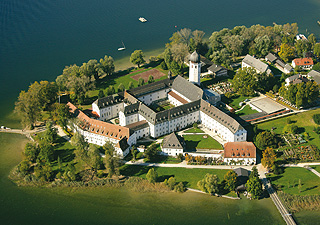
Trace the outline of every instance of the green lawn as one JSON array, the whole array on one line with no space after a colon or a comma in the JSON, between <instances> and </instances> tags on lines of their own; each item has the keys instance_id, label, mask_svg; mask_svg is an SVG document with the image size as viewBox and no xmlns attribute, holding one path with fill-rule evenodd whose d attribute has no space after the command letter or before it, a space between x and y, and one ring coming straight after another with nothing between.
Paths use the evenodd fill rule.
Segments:
<instances>
[{"instance_id":1,"label":"green lawn","mask_svg":"<svg viewBox=\"0 0 320 225\"><path fill-rule=\"evenodd\" d=\"M183 136L186 142L187 147L186 148L190 151L194 150L193 151L197 148L198 149L220 149L222 150L223 148L220 143L215 140L211 136L207 135L207 138L203 138L203 135L185 135Z\"/></svg>"},{"instance_id":2,"label":"green lawn","mask_svg":"<svg viewBox=\"0 0 320 225\"><path fill-rule=\"evenodd\" d=\"M98 95L99 90L104 90L104 91L112 84L115 88L117 93L118 86L122 83L125 87L127 90L130 82L132 82L136 88L138 84L138 82L130 77L155 68L162 72L167 75L168 71L164 70L159 66L160 65L154 67L144 68L135 69L135 71L125 71L118 73L114 75L108 76L102 79L97 86L96 89L88 92L88 95L90 98L95 97ZM167 78L167 76L165 75L160 78L155 80L156 81L162 80Z\"/></svg>"},{"instance_id":3,"label":"green lawn","mask_svg":"<svg viewBox=\"0 0 320 225\"><path fill-rule=\"evenodd\" d=\"M229 170L207 169L199 169L177 168L171 168L159 167L155 167L156 172L157 170L158 176L158 182L162 182L172 176L174 176L175 177L177 182L182 182L184 183L186 187L191 188L198 189L197 184L198 181L204 178L205 174L209 173L217 175L221 181L223 180L224 176L228 171ZM138 176L144 178L146 178L147 171L152 167L140 166L129 165L125 165L120 168L120 173L126 176Z\"/></svg>"},{"instance_id":4,"label":"green lawn","mask_svg":"<svg viewBox=\"0 0 320 225\"><path fill-rule=\"evenodd\" d=\"M182 162L177 158L169 156L159 155L157 155L155 159L148 161L151 163L157 163L172 164L177 164Z\"/></svg>"},{"instance_id":5,"label":"green lawn","mask_svg":"<svg viewBox=\"0 0 320 225\"><path fill-rule=\"evenodd\" d=\"M198 128L193 128L189 129L183 132L186 133L205 133L205 132Z\"/></svg>"},{"instance_id":6,"label":"green lawn","mask_svg":"<svg viewBox=\"0 0 320 225\"><path fill-rule=\"evenodd\" d=\"M258 111L254 110L248 105L247 105L240 111L236 112L237 115L240 116L248 115L256 113L258 113Z\"/></svg>"},{"instance_id":7,"label":"green lawn","mask_svg":"<svg viewBox=\"0 0 320 225\"><path fill-rule=\"evenodd\" d=\"M312 165L311 167L317 171L320 172L320 165Z\"/></svg>"},{"instance_id":8,"label":"green lawn","mask_svg":"<svg viewBox=\"0 0 320 225\"><path fill-rule=\"evenodd\" d=\"M62 161L62 168L63 170L65 166L74 159L74 156L73 152L75 148L71 144L71 143L60 137L58 137L58 138L55 142L54 154L54 158L57 159L58 157L59 156ZM52 163L53 167L53 170L57 170L58 168L57 160Z\"/></svg>"},{"instance_id":9,"label":"green lawn","mask_svg":"<svg viewBox=\"0 0 320 225\"><path fill-rule=\"evenodd\" d=\"M274 130L275 133L280 134L283 132L283 128L285 127L287 123L287 119L290 118L294 123L296 125L300 128L300 133L306 132L310 135L310 139L307 144L312 144L318 146L316 147L320 148L320 140L319 135L314 132L313 131L314 127L319 125L314 123L313 118L312 120L312 115L316 114L320 114L320 107L319 109L311 110L306 112L300 113L294 115L281 118L258 124L258 128L262 130L271 130L272 126L273 127L277 128Z\"/></svg>"},{"instance_id":10,"label":"green lawn","mask_svg":"<svg viewBox=\"0 0 320 225\"><path fill-rule=\"evenodd\" d=\"M240 104L239 103L244 101L246 99L250 99L253 97L245 96L237 96L239 97L234 97L230 99L225 97L222 98L223 103L224 102L235 109L236 110L240 109L242 107L238 105Z\"/></svg>"},{"instance_id":11,"label":"green lawn","mask_svg":"<svg viewBox=\"0 0 320 225\"><path fill-rule=\"evenodd\" d=\"M270 178L272 184L277 186L282 189L285 193L299 195L308 195L319 194L320 192L320 178L311 172L304 168L285 168L285 170L283 174L277 175L271 175ZM299 185L299 178L301 181L302 186L301 189L301 193L299 193L298 183Z\"/></svg>"}]
</instances>

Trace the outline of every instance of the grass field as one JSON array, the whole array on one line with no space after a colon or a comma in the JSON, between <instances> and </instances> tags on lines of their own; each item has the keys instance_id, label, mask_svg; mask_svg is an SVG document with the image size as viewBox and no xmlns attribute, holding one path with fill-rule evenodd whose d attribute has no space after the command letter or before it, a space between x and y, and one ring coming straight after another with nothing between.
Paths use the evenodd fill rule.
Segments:
<instances>
[{"instance_id":1,"label":"grass field","mask_svg":"<svg viewBox=\"0 0 320 225\"><path fill-rule=\"evenodd\" d=\"M313 131L314 127L319 125L314 123L313 118L312 120L312 115L316 114L320 114L320 107L319 109L311 110L306 112L300 113L290 116L289 116L258 124L258 128L264 130L271 130L272 126L273 127L277 128L274 130L275 133L280 134L283 132L283 128L285 127L287 123L287 119L290 118L294 123L296 125L300 128L300 133L306 132L310 135L310 139L307 144L312 144L318 146L316 147L320 148L320 140L319 135L314 132Z\"/></svg>"},{"instance_id":2,"label":"grass field","mask_svg":"<svg viewBox=\"0 0 320 225\"><path fill-rule=\"evenodd\" d=\"M312 165L311 167L317 171L320 172L320 165Z\"/></svg>"},{"instance_id":3,"label":"grass field","mask_svg":"<svg viewBox=\"0 0 320 225\"><path fill-rule=\"evenodd\" d=\"M136 88L138 85L138 81L135 81L137 80L130 78L133 76L141 73L155 68L159 70L161 72L165 74L169 73L168 72L167 70L163 70L158 64L158 66L146 68L137 68L133 70L125 71L103 78L99 84L97 85L96 89L88 92L88 95L90 98L98 96L99 90L103 90L106 95L106 88L107 88L111 85L113 85L117 93L118 86L122 83L125 87L127 90L129 86L129 84L131 81ZM167 78L167 76L164 76L160 78L155 80L156 81L162 80Z\"/></svg>"},{"instance_id":4,"label":"grass field","mask_svg":"<svg viewBox=\"0 0 320 225\"><path fill-rule=\"evenodd\" d=\"M189 129L183 132L186 133L205 133L205 132L198 128L193 128Z\"/></svg>"},{"instance_id":5,"label":"grass field","mask_svg":"<svg viewBox=\"0 0 320 225\"><path fill-rule=\"evenodd\" d=\"M270 178L272 184L277 186L281 188L285 193L299 195L310 195L319 194L320 192L320 178L316 176L316 175L304 168L285 168L285 170L283 174L277 175L271 175ZM299 194L299 178L301 180L302 188L301 186L301 191Z\"/></svg>"},{"instance_id":6,"label":"grass field","mask_svg":"<svg viewBox=\"0 0 320 225\"><path fill-rule=\"evenodd\" d=\"M177 182L182 182L184 183L186 187L191 188L198 189L197 184L198 181L204 178L205 174L209 173L211 174L215 174L219 177L220 181L222 181L224 177L224 176L228 171L229 170L207 169L200 169L178 168L172 168L158 167L154 167L158 174L158 182L162 182L172 176L174 176ZM125 165L120 168L120 173L126 176L138 176L144 178L146 178L147 171L152 167L140 166L129 165Z\"/></svg>"},{"instance_id":7,"label":"grass field","mask_svg":"<svg viewBox=\"0 0 320 225\"><path fill-rule=\"evenodd\" d=\"M236 110L240 109L242 107L238 105L240 104L239 103L244 101L246 99L250 99L253 97L245 96L237 96L239 97L234 97L230 99L225 97L222 98L223 103L224 102Z\"/></svg>"},{"instance_id":8,"label":"grass field","mask_svg":"<svg viewBox=\"0 0 320 225\"><path fill-rule=\"evenodd\" d=\"M187 147L186 146L187 150L191 150L191 151L196 149L220 149L222 150L223 148L220 143L215 140L211 136L207 135L207 138L203 138L203 135L185 135L182 137L184 137Z\"/></svg>"},{"instance_id":9,"label":"grass field","mask_svg":"<svg viewBox=\"0 0 320 225\"><path fill-rule=\"evenodd\" d=\"M258 111L254 110L248 105L247 105L240 111L236 112L237 115L240 116L248 115L256 113L258 113Z\"/></svg>"}]
</instances>

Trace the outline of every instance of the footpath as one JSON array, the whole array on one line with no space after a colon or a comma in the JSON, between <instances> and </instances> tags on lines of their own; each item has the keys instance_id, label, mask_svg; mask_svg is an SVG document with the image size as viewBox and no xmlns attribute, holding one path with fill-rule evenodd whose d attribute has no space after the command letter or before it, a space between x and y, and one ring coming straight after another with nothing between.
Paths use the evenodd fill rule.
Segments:
<instances>
[{"instance_id":1,"label":"footpath","mask_svg":"<svg viewBox=\"0 0 320 225\"><path fill-rule=\"evenodd\" d=\"M261 164L257 165L257 166L260 178L261 179L265 189L267 190L270 196L270 197L280 213L287 225L296 225L296 223L293 219L292 215L290 214L289 213L279 198L276 192L272 187L268 179L267 179L265 174L266 170Z\"/></svg>"},{"instance_id":2,"label":"footpath","mask_svg":"<svg viewBox=\"0 0 320 225\"><path fill-rule=\"evenodd\" d=\"M314 169L309 166L312 165L320 165L320 163L313 163L309 162L311 163L306 163L290 164L284 164L281 166L286 167L299 167L304 168L310 171L319 177L320 177L320 173Z\"/></svg>"}]
</instances>

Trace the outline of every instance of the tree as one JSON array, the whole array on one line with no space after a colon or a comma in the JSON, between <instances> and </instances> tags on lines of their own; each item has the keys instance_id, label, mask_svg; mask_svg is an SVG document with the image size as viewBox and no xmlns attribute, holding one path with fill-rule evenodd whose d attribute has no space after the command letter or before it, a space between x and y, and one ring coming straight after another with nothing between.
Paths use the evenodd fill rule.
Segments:
<instances>
[{"instance_id":1,"label":"tree","mask_svg":"<svg viewBox=\"0 0 320 225\"><path fill-rule=\"evenodd\" d=\"M172 72L174 75L178 75L181 74L182 71L180 66L179 65L176 61L172 61L170 64L170 68Z\"/></svg>"},{"instance_id":2,"label":"tree","mask_svg":"<svg viewBox=\"0 0 320 225\"><path fill-rule=\"evenodd\" d=\"M143 86L144 84L144 79L140 77L138 80L138 86Z\"/></svg>"},{"instance_id":3,"label":"tree","mask_svg":"<svg viewBox=\"0 0 320 225\"><path fill-rule=\"evenodd\" d=\"M309 51L311 46L309 41L308 40L300 39L301 40L297 40L295 44L296 52L297 50L297 55L300 57L305 57L305 55L304 54Z\"/></svg>"},{"instance_id":4,"label":"tree","mask_svg":"<svg viewBox=\"0 0 320 225\"><path fill-rule=\"evenodd\" d=\"M314 46L314 52L313 53L318 57L320 57L320 43L316 43Z\"/></svg>"},{"instance_id":5,"label":"tree","mask_svg":"<svg viewBox=\"0 0 320 225\"><path fill-rule=\"evenodd\" d=\"M132 157L134 162L136 159L136 155L138 151L136 147L134 146L132 146L131 151Z\"/></svg>"},{"instance_id":6,"label":"tree","mask_svg":"<svg viewBox=\"0 0 320 225\"><path fill-rule=\"evenodd\" d=\"M103 90L99 90L98 97L99 99L105 97L104 91Z\"/></svg>"},{"instance_id":7,"label":"tree","mask_svg":"<svg viewBox=\"0 0 320 225\"><path fill-rule=\"evenodd\" d=\"M86 76L91 79L91 77L94 77L95 80L98 80L99 78L99 64L96 59L92 59L87 62L88 63L83 63L81 67L80 68L81 72Z\"/></svg>"},{"instance_id":8,"label":"tree","mask_svg":"<svg viewBox=\"0 0 320 225\"><path fill-rule=\"evenodd\" d=\"M254 43L255 41L255 47L257 51L257 55L261 57L262 56L264 56L268 54L270 50L271 46L271 41L268 35L263 35L265 36L255 38Z\"/></svg>"},{"instance_id":9,"label":"tree","mask_svg":"<svg viewBox=\"0 0 320 225\"><path fill-rule=\"evenodd\" d=\"M50 111L50 115L52 120L56 122L58 125L62 127L62 129L67 130L67 126L68 120L71 116L70 112L69 111L69 106L65 104L63 104L56 103L52 105L52 109Z\"/></svg>"},{"instance_id":10,"label":"tree","mask_svg":"<svg viewBox=\"0 0 320 225\"><path fill-rule=\"evenodd\" d=\"M102 71L108 75L111 75L114 71L115 69L113 57L105 55L103 59L100 59L100 67Z\"/></svg>"},{"instance_id":11,"label":"tree","mask_svg":"<svg viewBox=\"0 0 320 225\"><path fill-rule=\"evenodd\" d=\"M24 155L27 161L28 160L30 162L35 162L37 158L39 153L39 149L37 145L33 142L28 142L25 146L24 151Z\"/></svg>"},{"instance_id":12,"label":"tree","mask_svg":"<svg viewBox=\"0 0 320 225\"><path fill-rule=\"evenodd\" d=\"M294 48L287 44L283 43L284 44L281 44L279 55L280 57L283 61L287 62L293 58L294 58L295 54L295 52Z\"/></svg>"},{"instance_id":13,"label":"tree","mask_svg":"<svg viewBox=\"0 0 320 225\"><path fill-rule=\"evenodd\" d=\"M272 168L276 159L276 155L273 149L269 147L268 147L263 151L262 156L261 162L264 167L268 168Z\"/></svg>"},{"instance_id":14,"label":"tree","mask_svg":"<svg viewBox=\"0 0 320 225\"><path fill-rule=\"evenodd\" d=\"M273 134L269 131L262 131L264 132L260 132L256 137L255 143L258 148L262 150L266 149L266 147L271 147L275 146L276 142L276 138L275 138L274 134Z\"/></svg>"},{"instance_id":15,"label":"tree","mask_svg":"<svg viewBox=\"0 0 320 225\"><path fill-rule=\"evenodd\" d=\"M144 52L143 54L142 50L136 50L131 54L130 61L132 63L138 65L139 69L141 67L139 66L145 62L144 57Z\"/></svg>"},{"instance_id":16,"label":"tree","mask_svg":"<svg viewBox=\"0 0 320 225\"><path fill-rule=\"evenodd\" d=\"M88 154L88 163L93 171L97 171L97 170L101 169L102 165L102 161L98 147L96 145L90 144L89 146L87 156Z\"/></svg>"},{"instance_id":17,"label":"tree","mask_svg":"<svg viewBox=\"0 0 320 225\"><path fill-rule=\"evenodd\" d=\"M155 183L157 181L158 175L156 171L155 172L154 168L153 168L149 169L149 170L146 176L147 180L151 183Z\"/></svg>"},{"instance_id":18,"label":"tree","mask_svg":"<svg viewBox=\"0 0 320 225\"><path fill-rule=\"evenodd\" d=\"M162 61L160 65L160 67L164 70L168 70L168 67L165 61Z\"/></svg>"},{"instance_id":19,"label":"tree","mask_svg":"<svg viewBox=\"0 0 320 225\"><path fill-rule=\"evenodd\" d=\"M77 132L75 132L75 133L71 139L71 144L76 147L75 148L74 152L76 160L80 162L81 161L87 164L88 160L87 149L88 151L88 143L85 141L84 136Z\"/></svg>"},{"instance_id":20,"label":"tree","mask_svg":"<svg viewBox=\"0 0 320 225\"><path fill-rule=\"evenodd\" d=\"M315 123L319 125L320 125L320 114L314 114L312 117Z\"/></svg>"},{"instance_id":21,"label":"tree","mask_svg":"<svg viewBox=\"0 0 320 225\"><path fill-rule=\"evenodd\" d=\"M247 182L246 184L247 190L251 195L252 198L254 199L258 199L262 194L263 193L261 180L256 176L252 176Z\"/></svg>"},{"instance_id":22,"label":"tree","mask_svg":"<svg viewBox=\"0 0 320 225\"><path fill-rule=\"evenodd\" d=\"M232 81L232 86L234 90L235 91L240 95L248 96L252 95L251 96L255 94L255 90L257 86L257 75L256 71L252 68L248 67L250 68L247 68L239 69L234 77Z\"/></svg>"},{"instance_id":23,"label":"tree","mask_svg":"<svg viewBox=\"0 0 320 225\"><path fill-rule=\"evenodd\" d=\"M237 179L237 174L232 170L228 171L224 176L225 183L225 187L230 191L234 191L236 187Z\"/></svg>"},{"instance_id":24,"label":"tree","mask_svg":"<svg viewBox=\"0 0 320 225\"><path fill-rule=\"evenodd\" d=\"M311 48L314 48L315 43L316 45L317 40L314 34L312 32L308 37L308 41L310 42L311 46Z\"/></svg>"},{"instance_id":25,"label":"tree","mask_svg":"<svg viewBox=\"0 0 320 225\"><path fill-rule=\"evenodd\" d=\"M53 144L54 141L57 137L57 129L53 127L53 122L51 121L47 121L46 125L46 129L44 133L42 138L47 142L51 144Z\"/></svg>"},{"instance_id":26,"label":"tree","mask_svg":"<svg viewBox=\"0 0 320 225\"><path fill-rule=\"evenodd\" d=\"M67 166L63 175L64 180L69 181L75 181L77 177L76 176L76 170L73 164L71 163L70 162Z\"/></svg>"},{"instance_id":27,"label":"tree","mask_svg":"<svg viewBox=\"0 0 320 225\"><path fill-rule=\"evenodd\" d=\"M128 90L132 89L133 87L134 89L134 83L133 85L132 81L130 81L128 86Z\"/></svg>"},{"instance_id":28,"label":"tree","mask_svg":"<svg viewBox=\"0 0 320 225\"><path fill-rule=\"evenodd\" d=\"M18 169L20 173L24 176L28 174L29 172L30 166L30 162L27 160L23 160L23 162L22 160L18 166Z\"/></svg>"},{"instance_id":29,"label":"tree","mask_svg":"<svg viewBox=\"0 0 320 225\"><path fill-rule=\"evenodd\" d=\"M197 185L201 190L210 194L212 194L211 195L219 192L219 178L215 175L207 173L204 179L199 181L197 184Z\"/></svg>"},{"instance_id":30,"label":"tree","mask_svg":"<svg viewBox=\"0 0 320 225\"><path fill-rule=\"evenodd\" d=\"M171 190L173 190L176 184L176 179L174 177L170 177L167 181L167 178L164 182L164 184L168 186Z\"/></svg>"},{"instance_id":31,"label":"tree","mask_svg":"<svg viewBox=\"0 0 320 225\"><path fill-rule=\"evenodd\" d=\"M53 148L52 144L48 142L44 139L39 142L39 148L40 150L38 155L37 162L45 163L49 163L53 161Z\"/></svg>"},{"instance_id":32,"label":"tree","mask_svg":"<svg viewBox=\"0 0 320 225\"><path fill-rule=\"evenodd\" d=\"M182 163L184 157L182 153L179 153L177 157Z\"/></svg>"},{"instance_id":33,"label":"tree","mask_svg":"<svg viewBox=\"0 0 320 225\"><path fill-rule=\"evenodd\" d=\"M252 169L251 174L250 172L249 178L256 177L260 178L259 177L259 175L258 170L256 166L253 166Z\"/></svg>"},{"instance_id":34,"label":"tree","mask_svg":"<svg viewBox=\"0 0 320 225\"><path fill-rule=\"evenodd\" d=\"M320 63L316 63L312 68L312 69L317 71L320 72Z\"/></svg>"},{"instance_id":35,"label":"tree","mask_svg":"<svg viewBox=\"0 0 320 225\"><path fill-rule=\"evenodd\" d=\"M177 192L181 192L181 193L185 191L185 188L182 182L180 182L174 186L174 191Z\"/></svg>"},{"instance_id":36,"label":"tree","mask_svg":"<svg viewBox=\"0 0 320 225\"><path fill-rule=\"evenodd\" d=\"M287 124L283 129L283 133L297 134L299 129L298 126L297 126L293 124Z\"/></svg>"},{"instance_id":37,"label":"tree","mask_svg":"<svg viewBox=\"0 0 320 225\"><path fill-rule=\"evenodd\" d=\"M62 165L62 161L63 162L60 157L59 155L57 159L58 168L61 169Z\"/></svg>"},{"instance_id":38,"label":"tree","mask_svg":"<svg viewBox=\"0 0 320 225\"><path fill-rule=\"evenodd\" d=\"M151 74L148 78L148 83L153 83L155 81L153 76Z\"/></svg>"},{"instance_id":39,"label":"tree","mask_svg":"<svg viewBox=\"0 0 320 225\"><path fill-rule=\"evenodd\" d=\"M118 92L123 92L125 89L124 85L121 83L120 83L118 87Z\"/></svg>"},{"instance_id":40,"label":"tree","mask_svg":"<svg viewBox=\"0 0 320 225\"><path fill-rule=\"evenodd\" d=\"M157 155L158 153L158 149L157 144L154 143L149 146L147 148L144 153L145 156L148 161L154 160L154 159Z\"/></svg>"},{"instance_id":41,"label":"tree","mask_svg":"<svg viewBox=\"0 0 320 225\"><path fill-rule=\"evenodd\" d=\"M112 177L113 175L117 175L121 174L119 172L120 160L115 150L114 146L110 142L106 142L103 148L105 151L105 167L107 168L108 176L108 177Z\"/></svg>"},{"instance_id":42,"label":"tree","mask_svg":"<svg viewBox=\"0 0 320 225\"><path fill-rule=\"evenodd\" d=\"M180 43L178 44L174 44L171 48L172 55L173 61L177 62L178 65L182 66L185 58L188 54L188 45L184 43Z\"/></svg>"}]
</instances>

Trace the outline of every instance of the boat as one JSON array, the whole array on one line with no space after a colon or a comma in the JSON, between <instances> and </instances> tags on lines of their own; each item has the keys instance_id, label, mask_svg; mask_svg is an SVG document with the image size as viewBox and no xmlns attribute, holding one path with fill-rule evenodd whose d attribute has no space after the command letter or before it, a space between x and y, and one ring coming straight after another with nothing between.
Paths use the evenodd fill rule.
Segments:
<instances>
[{"instance_id":1,"label":"boat","mask_svg":"<svg viewBox=\"0 0 320 225\"><path fill-rule=\"evenodd\" d=\"M147 19L143 18L144 17L139 17L139 21L144 22L142 23L147 22Z\"/></svg>"},{"instance_id":2,"label":"boat","mask_svg":"<svg viewBox=\"0 0 320 225\"><path fill-rule=\"evenodd\" d=\"M122 43L123 47L120 47L119 46L118 51L122 51L126 49L125 45L124 44L122 40Z\"/></svg>"},{"instance_id":3,"label":"boat","mask_svg":"<svg viewBox=\"0 0 320 225\"><path fill-rule=\"evenodd\" d=\"M320 25L320 21L317 21L318 25Z\"/></svg>"}]
</instances>

